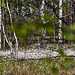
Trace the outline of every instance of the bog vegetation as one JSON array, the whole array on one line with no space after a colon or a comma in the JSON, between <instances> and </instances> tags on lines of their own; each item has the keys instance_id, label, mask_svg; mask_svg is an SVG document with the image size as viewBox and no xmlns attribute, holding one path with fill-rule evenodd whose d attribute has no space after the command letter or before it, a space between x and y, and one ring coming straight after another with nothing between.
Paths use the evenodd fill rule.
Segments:
<instances>
[{"instance_id":1,"label":"bog vegetation","mask_svg":"<svg viewBox=\"0 0 75 75\"><path fill-rule=\"evenodd\" d=\"M42 60L24 60L22 59L17 61L17 64L15 65L16 64L11 62L10 58L0 57L0 62L3 62L1 63L0 64L0 75L36 75L34 74L39 75L37 74L42 75L62 75L60 74L67 75L73 75L75 72L75 59L70 57L66 57L62 50L58 53L60 53L60 56L55 58L50 58L46 57L46 59Z\"/></svg>"},{"instance_id":2,"label":"bog vegetation","mask_svg":"<svg viewBox=\"0 0 75 75\"><path fill-rule=\"evenodd\" d=\"M2 0L2 1L0 0L0 75L75 75L75 0ZM39 59L35 59L36 55L33 60L31 59L26 59L20 58L22 59L17 59L18 54L20 51L22 52L30 50L36 50L40 51L39 53L40 54L41 50L47 52L47 50L54 51L59 53L58 55L54 57L50 56L46 56L46 58ZM3 56L1 55L2 51L6 52L10 51L10 55L8 56ZM32 56L35 55L34 51L32 55ZM67 51L67 54L64 52ZM36 51L35 51L36 53L38 52Z\"/></svg>"}]
</instances>

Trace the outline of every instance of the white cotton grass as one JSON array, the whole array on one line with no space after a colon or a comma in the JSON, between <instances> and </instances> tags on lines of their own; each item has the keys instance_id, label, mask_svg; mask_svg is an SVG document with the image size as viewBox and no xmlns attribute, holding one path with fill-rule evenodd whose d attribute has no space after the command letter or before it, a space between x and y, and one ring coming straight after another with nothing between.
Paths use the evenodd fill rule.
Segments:
<instances>
[{"instance_id":1,"label":"white cotton grass","mask_svg":"<svg viewBox=\"0 0 75 75\"><path fill-rule=\"evenodd\" d=\"M18 59L40 59L48 57L46 56L51 57L55 57L59 55L60 54L56 51L54 51L47 49L49 50L42 49L40 48L39 50L37 49L28 50L24 51L26 50L22 51L18 51ZM71 50L72 49L68 49L63 51L67 54L65 55L71 56L75 56L75 51ZM0 51L0 56L3 56L10 57L9 54L10 56L10 51Z\"/></svg>"}]
</instances>

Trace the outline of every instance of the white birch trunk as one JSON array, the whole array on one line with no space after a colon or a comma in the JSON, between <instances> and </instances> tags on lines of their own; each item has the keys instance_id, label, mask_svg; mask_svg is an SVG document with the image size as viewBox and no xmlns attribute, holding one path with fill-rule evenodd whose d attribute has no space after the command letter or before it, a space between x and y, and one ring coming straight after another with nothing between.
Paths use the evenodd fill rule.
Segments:
<instances>
[{"instance_id":1,"label":"white birch trunk","mask_svg":"<svg viewBox=\"0 0 75 75\"><path fill-rule=\"evenodd\" d=\"M5 39L10 48L11 48L10 43L7 38L7 35L6 37L4 26L2 21L2 28L4 36Z\"/></svg>"},{"instance_id":2,"label":"white birch trunk","mask_svg":"<svg viewBox=\"0 0 75 75\"><path fill-rule=\"evenodd\" d=\"M46 39L46 29L44 29L42 30L41 39L41 45L40 43L41 48L45 48L46 46L46 42L45 37ZM45 24L44 17L44 10L45 4L45 0L42 0L42 3L40 9L40 13L41 19L43 23L44 24Z\"/></svg>"},{"instance_id":3,"label":"white birch trunk","mask_svg":"<svg viewBox=\"0 0 75 75\"><path fill-rule=\"evenodd\" d=\"M15 57L19 55L17 55L18 54L18 41L15 32L14 32L14 29L13 32L14 32L14 37L16 41L16 44L15 44ZM10 9L8 4L8 0L7 0L7 8L9 13L9 16L10 16L10 21L12 25L12 16L10 11ZM11 52L12 53L11 56L12 56L12 61L13 61L13 51L11 50ZM12 43L11 43L11 46L12 46ZM11 48L12 49L12 48Z\"/></svg>"},{"instance_id":4,"label":"white birch trunk","mask_svg":"<svg viewBox=\"0 0 75 75\"><path fill-rule=\"evenodd\" d=\"M7 36L6 37L4 26L2 21L2 28L4 36L5 39L11 50L11 59L13 63L13 50L12 43L8 41Z\"/></svg>"},{"instance_id":5,"label":"white birch trunk","mask_svg":"<svg viewBox=\"0 0 75 75\"><path fill-rule=\"evenodd\" d=\"M0 1L0 51L1 49L1 16L2 18L1 11L1 0Z\"/></svg>"},{"instance_id":6,"label":"white birch trunk","mask_svg":"<svg viewBox=\"0 0 75 75\"><path fill-rule=\"evenodd\" d=\"M44 17L43 19L44 13L44 12L45 0L42 0L42 3L40 9L40 13L41 19L43 22L44 24Z\"/></svg>"},{"instance_id":7,"label":"white birch trunk","mask_svg":"<svg viewBox=\"0 0 75 75\"><path fill-rule=\"evenodd\" d=\"M8 5L8 0L7 1L7 7L10 17L10 21L12 25L12 17L9 6ZM16 42L16 50L18 50L18 41L15 33L14 31L14 35Z\"/></svg>"},{"instance_id":8,"label":"white birch trunk","mask_svg":"<svg viewBox=\"0 0 75 75\"><path fill-rule=\"evenodd\" d=\"M58 40L59 38L58 43L59 48L63 47L62 46L62 28L61 30L62 26L62 20L59 19L59 23L58 36ZM62 16L62 0L59 0L59 18L63 17Z\"/></svg>"},{"instance_id":9,"label":"white birch trunk","mask_svg":"<svg viewBox=\"0 0 75 75\"><path fill-rule=\"evenodd\" d=\"M3 46L5 50L5 39L3 35Z\"/></svg>"},{"instance_id":10,"label":"white birch trunk","mask_svg":"<svg viewBox=\"0 0 75 75\"><path fill-rule=\"evenodd\" d=\"M3 46L5 49L5 38L3 34ZM2 19L3 17L3 23L4 21L4 7L3 10L3 14Z\"/></svg>"},{"instance_id":11,"label":"white birch trunk","mask_svg":"<svg viewBox=\"0 0 75 75\"><path fill-rule=\"evenodd\" d=\"M11 59L13 63L13 52L12 43L8 41L7 37L5 33L4 26L2 22L2 28L4 36L5 39L7 43L11 49Z\"/></svg>"}]
</instances>

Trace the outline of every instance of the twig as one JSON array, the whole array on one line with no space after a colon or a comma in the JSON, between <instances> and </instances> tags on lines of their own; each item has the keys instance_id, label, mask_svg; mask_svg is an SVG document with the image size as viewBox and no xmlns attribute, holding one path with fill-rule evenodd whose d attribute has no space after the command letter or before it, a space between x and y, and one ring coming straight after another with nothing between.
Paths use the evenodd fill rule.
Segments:
<instances>
[{"instance_id":1,"label":"twig","mask_svg":"<svg viewBox=\"0 0 75 75\"><path fill-rule=\"evenodd\" d=\"M55 14L58 19L62 20L62 22L64 22L67 26L67 24L62 18L58 18L60 17L58 16L54 7L52 7L49 1L47 2L45 1L46 4L52 8Z\"/></svg>"},{"instance_id":2,"label":"twig","mask_svg":"<svg viewBox=\"0 0 75 75\"><path fill-rule=\"evenodd\" d=\"M62 16L62 18L72 15L74 12L72 12L64 16Z\"/></svg>"},{"instance_id":3,"label":"twig","mask_svg":"<svg viewBox=\"0 0 75 75\"><path fill-rule=\"evenodd\" d=\"M30 6L38 11L39 11L39 9L30 4L29 3Z\"/></svg>"}]
</instances>

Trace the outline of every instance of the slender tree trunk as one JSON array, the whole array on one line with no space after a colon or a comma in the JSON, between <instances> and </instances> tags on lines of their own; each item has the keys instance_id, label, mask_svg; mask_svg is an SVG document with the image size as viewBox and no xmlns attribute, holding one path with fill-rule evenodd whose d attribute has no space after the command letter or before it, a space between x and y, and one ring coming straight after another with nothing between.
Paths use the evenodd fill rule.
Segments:
<instances>
[{"instance_id":1,"label":"slender tree trunk","mask_svg":"<svg viewBox=\"0 0 75 75\"><path fill-rule=\"evenodd\" d=\"M59 38L58 43L59 48L63 47L62 46L62 28L61 30L62 26L62 20L59 19L59 23L58 34L58 40ZM59 18L63 17L62 16L62 0L59 0Z\"/></svg>"},{"instance_id":2,"label":"slender tree trunk","mask_svg":"<svg viewBox=\"0 0 75 75\"><path fill-rule=\"evenodd\" d=\"M7 1L7 7L10 17L10 21L12 25L12 17L8 4L8 0ZM18 50L18 41L15 33L14 31L14 35L16 42L16 47Z\"/></svg>"},{"instance_id":3,"label":"slender tree trunk","mask_svg":"<svg viewBox=\"0 0 75 75\"><path fill-rule=\"evenodd\" d=\"M1 10L1 0L0 1L0 51L1 49L1 17L2 19Z\"/></svg>"},{"instance_id":4,"label":"slender tree trunk","mask_svg":"<svg viewBox=\"0 0 75 75\"><path fill-rule=\"evenodd\" d=\"M4 26L2 21L2 28L4 36L5 39L8 45L10 46L9 42L5 33L5 31Z\"/></svg>"},{"instance_id":5,"label":"slender tree trunk","mask_svg":"<svg viewBox=\"0 0 75 75\"><path fill-rule=\"evenodd\" d=\"M72 21L73 18L71 14L69 17L69 24L71 27L73 22ZM73 10L72 3L69 3L69 12L70 14ZM73 33L71 30L71 37ZM70 43L71 44L73 44L72 40Z\"/></svg>"},{"instance_id":6,"label":"slender tree trunk","mask_svg":"<svg viewBox=\"0 0 75 75\"><path fill-rule=\"evenodd\" d=\"M16 35L14 31L14 30L13 28L14 35L15 41L16 39L15 50L15 57L19 56L17 55L18 53L18 41ZM9 13L10 19L11 25L12 23L12 16L10 10L8 3L8 0L7 1L7 8ZM11 52L12 54L14 53L12 52ZM11 45L12 47L12 42ZM11 49L11 51L12 51L12 50Z\"/></svg>"},{"instance_id":7,"label":"slender tree trunk","mask_svg":"<svg viewBox=\"0 0 75 75\"><path fill-rule=\"evenodd\" d=\"M3 34L3 46L5 50L5 38ZM3 9L3 13L2 18L4 24L4 7Z\"/></svg>"},{"instance_id":8,"label":"slender tree trunk","mask_svg":"<svg viewBox=\"0 0 75 75\"><path fill-rule=\"evenodd\" d=\"M45 41L46 35L46 29L44 29L42 30L41 39L41 48L46 48L46 39Z\"/></svg>"},{"instance_id":9,"label":"slender tree trunk","mask_svg":"<svg viewBox=\"0 0 75 75\"><path fill-rule=\"evenodd\" d=\"M42 0L42 3L40 7L40 13L41 19L43 22L44 24L44 17L43 19L44 13L44 12L45 0Z\"/></svg>"},{"instance_id":10,"label":"slender tree trunk","mask_svg":"<svg viewBox=\"0 0 75 75\"><path fill-rule=\"evenodd\" d=\"M4 26L2 21L2 28L4 36L5 39L7 43L11 49L11 59L13 63L13 52L12 43L8 41L7 36L6 37Z\"/></svg>"},{"instance_id":11,"label":"slender tree trunk","mask_svg":"<svg viewBox=\"0 0 75 75\"><path fill-rule=\"evenodd\" d=\"M41 38L41 42L40 46L41 48L45 48L46 46L46 42L45 37L46 39L46 29L43 29L42 31ZM40 9L40 13L41 19L43 23L44 24L45 24L44 17L43 19L44 13L45 1L46 0L42 0L42 3Z\"/></svg>"}]
</instances>

